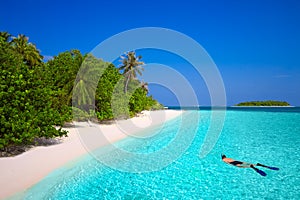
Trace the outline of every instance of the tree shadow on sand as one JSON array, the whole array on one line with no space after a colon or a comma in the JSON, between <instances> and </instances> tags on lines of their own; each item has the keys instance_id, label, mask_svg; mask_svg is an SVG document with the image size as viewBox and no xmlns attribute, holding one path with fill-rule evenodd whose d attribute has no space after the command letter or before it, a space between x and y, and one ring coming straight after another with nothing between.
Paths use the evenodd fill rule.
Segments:
<instances>
[{"instance_id":1,"label":"tree shadow on sand","mask_svg":"<svg viewBox=\"0 0 300 200\"><path fill-rule=\"evenodd\" d=\"M0 150L0 157L11 157L19 155L35 147L42 146L47 146L56 145L62 143L62 138L47 138L41 137L43 138L36 138L32 144L20 145L14 145L1 149Z\"/></svg>"}]
</instances>

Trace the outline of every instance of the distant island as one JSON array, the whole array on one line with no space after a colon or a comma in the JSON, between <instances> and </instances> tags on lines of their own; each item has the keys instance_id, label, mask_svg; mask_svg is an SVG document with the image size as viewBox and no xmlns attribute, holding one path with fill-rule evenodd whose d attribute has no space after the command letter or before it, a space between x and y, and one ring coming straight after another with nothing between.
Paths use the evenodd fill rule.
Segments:
<instances>
[{"instance_id":1,"label":"distant island","mask_svg":"<svg viewBox=\"0 0 300 200\"><path fill-rule=\"evenodd\" d=\"M282 101L277 101L270 100L266 101L256 101L242 102L238 104L234 105L237 106L291 106L288 102Z\"/></svg>"}]
</instances>

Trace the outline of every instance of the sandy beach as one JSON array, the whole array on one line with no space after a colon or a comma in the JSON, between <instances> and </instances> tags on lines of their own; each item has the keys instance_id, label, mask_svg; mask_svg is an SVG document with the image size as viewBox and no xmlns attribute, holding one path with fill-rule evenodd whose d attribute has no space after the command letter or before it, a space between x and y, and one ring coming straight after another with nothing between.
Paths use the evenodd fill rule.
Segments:
<instances>
[{"instance_id":1,"label":"sandy beach","mask_svg":"<svg viewBox=\"0 0 300 200\"><path fill-rule=\"evenodd\" d=\"M44 177L52 171L77 158L87 153L90 149L85 147L89 141L95 141L95 135L83 135L85 131L91 128L99 128L105 137L107 139L99 144L99 142L94 144L93 148L98 148L111 142L115 142L124 138L129 135L133 135L146 128L161 124L182 114L182 111L168 110L164 110L160 111L145 111L139 116L131 119L120 121L110 125L103 125L87 123L88 122L75 123L75 128L66 128L69 132L68 137L61 138L59 143L54 145L35 147L24 153L14 157L0 158L0 199L8 197L20 192L24 191L41 180Z\"/></svg>"}]
</instances>

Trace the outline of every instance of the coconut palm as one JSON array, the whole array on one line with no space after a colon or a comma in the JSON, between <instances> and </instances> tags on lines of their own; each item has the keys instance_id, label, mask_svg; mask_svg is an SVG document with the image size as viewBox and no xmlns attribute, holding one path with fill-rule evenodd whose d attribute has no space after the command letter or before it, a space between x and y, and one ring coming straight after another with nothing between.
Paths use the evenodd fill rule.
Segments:
<instances>
[{"instance_id":1,"label":"coconut palm","mask_svg":"<svg viewBox=\"0 0 300 200\"><path fill-rule=\"evenodd\" d=\"M101 60L96 59L96 58L91 55L88 54L82 64L77 75L74 85L72 95L73 93L73 105L77 106L87 111L91 108L89 107L94 104L95 95L95 92L97 87L101 72L105 67L106 63Z\"/></svg>"},{"instance_id":2,"label":"coconut palm","mask_svg":"<svg viewBox=\"0 0 300 200\"><path fill-rule=\"evenodd\" d=\"M141 84L141 88L147 92L147 94L149 90L148 86L148 83L142 81Z\"/></svg>"},{"instance_id":3,"label":"coconut palm","mask_svg":"<svg viewBox=\"0 0 300 200\"><path fill-rule=\"evenodd\" d=\"M33 66L34 66L41 63L43 58L43 57L37 49L35 45L29 42L28 41L28 37L22 34L19 34L18 37L14 37L11 42L12 47L20 54L23 56L23 59L25 63L32 67Z\"/></svg>"},{"instance_id":4,"label":"coconut palm","mask_svg":"<svg viewBox=\"0 0 300 200\"><path fill-rule=\"evenodd\" d=\"M144 62L139 60L143 57L141 56L136 56L135 52L131 51L132 52L128 52L125 56L121 56L121 61L122 63L120 67L119 68L120 71L123 71L123 74L125 78L124 92L127 93L128 85L130 80L135 79L136 79L137 75L137 74L142 75L142 71L144 70L142 66L144 65Z\"/></svg>"},{"instance_id":5,"label":"coconut palm","mask_svg":"<svg viewBox=\"0 0 300 200\"><path fill-rule=\"evenodd\" d=\"M4 41L9 42L11 37L11 35L7 32L0 32L0 37L4 39Z\"/></svg>"}]
</instances>

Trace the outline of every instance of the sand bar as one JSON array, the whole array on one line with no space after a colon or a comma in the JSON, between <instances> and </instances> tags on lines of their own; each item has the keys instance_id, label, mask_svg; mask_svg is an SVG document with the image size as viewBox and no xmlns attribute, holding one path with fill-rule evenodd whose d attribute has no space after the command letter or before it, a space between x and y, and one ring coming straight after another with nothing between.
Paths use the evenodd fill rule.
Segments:
<instances>
[{"instance_id":1,"label":"sand bar","mask_svg":"<svg viewBox=\"0 0 300 200\"><path fill-rule=\"evenodd\" d=\"M69 133L67 138L61 138L61 143L49 146L42 146L36 147L20 155L14 157L0 158L0 199L2 199L26 190L38 182L52 171L77 158L87 153L90 149L86 147L87 143L91 148L98 148L102 145L106 145L110 142L114 142L124 138L129 135L137 133L143 129L152 127L161 124L182 114L182 111L170 110L163 110L161 111L145 111L139 116L128 120L118 121L116 123L109 125L101 125L84 122L80 123L74 123L76 124L75 128L68 128ZM100 129L106 139L101 144L97 143L89 145L89 141L96 141L93 135L89 135L89 138L84 138L88 136L83 134L92 128L96 128Z\"/></svg>"}]
</instances>

